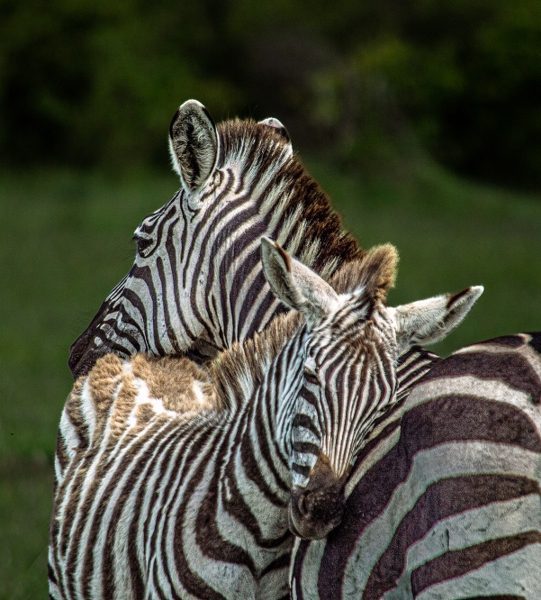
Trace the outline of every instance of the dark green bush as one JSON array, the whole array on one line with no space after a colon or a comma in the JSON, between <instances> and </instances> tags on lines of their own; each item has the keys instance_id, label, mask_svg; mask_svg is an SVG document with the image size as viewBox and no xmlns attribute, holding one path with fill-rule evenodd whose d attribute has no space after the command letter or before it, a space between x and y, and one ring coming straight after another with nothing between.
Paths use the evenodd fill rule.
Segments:
<instances>
[{"instance_id":1,"label":"dark green bush","mask_svg":"<svg viewBox=\"0 0 541 600\"><path fill-rule=\"evenodd\" d=\"M535 0L461 0L443 3L435 0L360 2L352 0L297 2L284 1L206 0L199 2L74 0L56 0L52 2L4 0L0 9L0 152L10 163L50 162L117 167L154 162L164 165L166 125L178 102L192 96L202 99L218 118L239 113L260 118L272 113L288 124L298 146L319 150L366 173L402 163L404 170L426 150L440 162L472 177L529 185L539 184L541 175L541 116L537 100L541 94L541 4Z\"/></svg>"}]
</instances>

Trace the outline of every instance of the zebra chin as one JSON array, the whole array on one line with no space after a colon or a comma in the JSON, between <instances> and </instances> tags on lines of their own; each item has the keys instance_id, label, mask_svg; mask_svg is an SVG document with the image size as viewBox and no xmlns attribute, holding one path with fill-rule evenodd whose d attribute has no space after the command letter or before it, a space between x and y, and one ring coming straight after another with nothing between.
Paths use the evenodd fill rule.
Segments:
<instances>
[{"instance_id":1,"label":"zebra chin","mask_svg":"<svg viewBox=\"0 0 541 600\"><path fill-rule=\"evenodd\" d=\"M290 531L298 537L305 539L320 539L326 536L341 523L344 511L345 503L342 486L333 485L326 488L315 490L308 490L304 488L292 488L288 510L288 523Z\"/></svg>"}]
</instances>

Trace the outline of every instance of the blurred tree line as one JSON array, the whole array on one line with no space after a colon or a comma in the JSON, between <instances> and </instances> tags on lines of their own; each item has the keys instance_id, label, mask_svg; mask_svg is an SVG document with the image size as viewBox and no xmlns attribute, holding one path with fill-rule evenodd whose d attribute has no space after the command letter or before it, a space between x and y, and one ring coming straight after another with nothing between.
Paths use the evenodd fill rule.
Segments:
<instances>
[{"instance_id":1,"label":"blurred tree line","mask_svg":"<svg viewBox=\"0 0 541 600\"><path fill-rule=\"evenodd\" d=\"M200 0L196 2L124 0L0 0L0 151L4 164L55 163L116 168L141 164L164 164L167 124L178 103L192 96L202 100L217 119L237 114L259 118L274 115L285 122L296 144L368 173L391 164L399 168L426 154L467 176L516 185L538 186L541 181L541 4L538 0L382 0L363 2L357 0L307 1Z\"/></svg>"}]
</instances>

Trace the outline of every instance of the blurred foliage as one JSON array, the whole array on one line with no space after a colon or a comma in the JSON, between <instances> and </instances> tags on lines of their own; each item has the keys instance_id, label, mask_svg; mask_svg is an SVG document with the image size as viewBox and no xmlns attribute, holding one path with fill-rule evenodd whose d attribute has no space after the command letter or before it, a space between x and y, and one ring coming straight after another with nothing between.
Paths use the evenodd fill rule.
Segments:
<instances>
[{"instance_id":1,"label":"blurred foliage","mask_svg":"<svg viewBox=\"0 0 541 600\"><path fill-rule=\"evenodd\" d=\"M285 122L299 146L322 152L365 173L388 170L390 164L403 171L427 154L469 176L507 183L537 186L541 181L541 4L536 0L457 0L450 2L423 0L360 2L337 0L330 5L322 0L298 1L203 0L199 2L74 0L1 0L0 11L0 151L4 158L18 164L50 162L107 166L113 169L140 164L164 164L166 125L178 102L193 96L203 100L216 118L237 114L261 117L273 114Z\"/></svg>"}]
</instances>

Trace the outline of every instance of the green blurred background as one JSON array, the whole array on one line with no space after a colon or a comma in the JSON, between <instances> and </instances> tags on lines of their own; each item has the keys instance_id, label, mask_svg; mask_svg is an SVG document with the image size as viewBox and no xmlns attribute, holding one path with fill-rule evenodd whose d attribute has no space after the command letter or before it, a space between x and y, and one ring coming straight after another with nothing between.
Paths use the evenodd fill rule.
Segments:
<instances>
[{"instance_id":1,"label":"green blurred background","mask_svg":"<svg viewBox=\"0 0 541 600\"><path fill-rule=\"evenodd\" d=\"M446 352L471 341L522 330L539 329L541 228L541 4L536 0L373 1L341 0L322 2L202 0L196 3L87 0L0 0L0 198L2 217L0 299L2 314L0 337L0 598L37 598L46 596L46 543L51 494L52 456L59 413L72 382L66 364L69 345L88 323L104 297L127 270L133 257L131 234L139 219L168 200L179 184L167 165L166 136L169 121L179 102L194 96L206 104L216 121L229 116L278 117L289 128L294 144L343 216L345 224L365 246L391 240L401 251L400 275L392 299L395 303L483 282L487 290L467 322L438 350Z\"/></svg>"}]
</instances>

